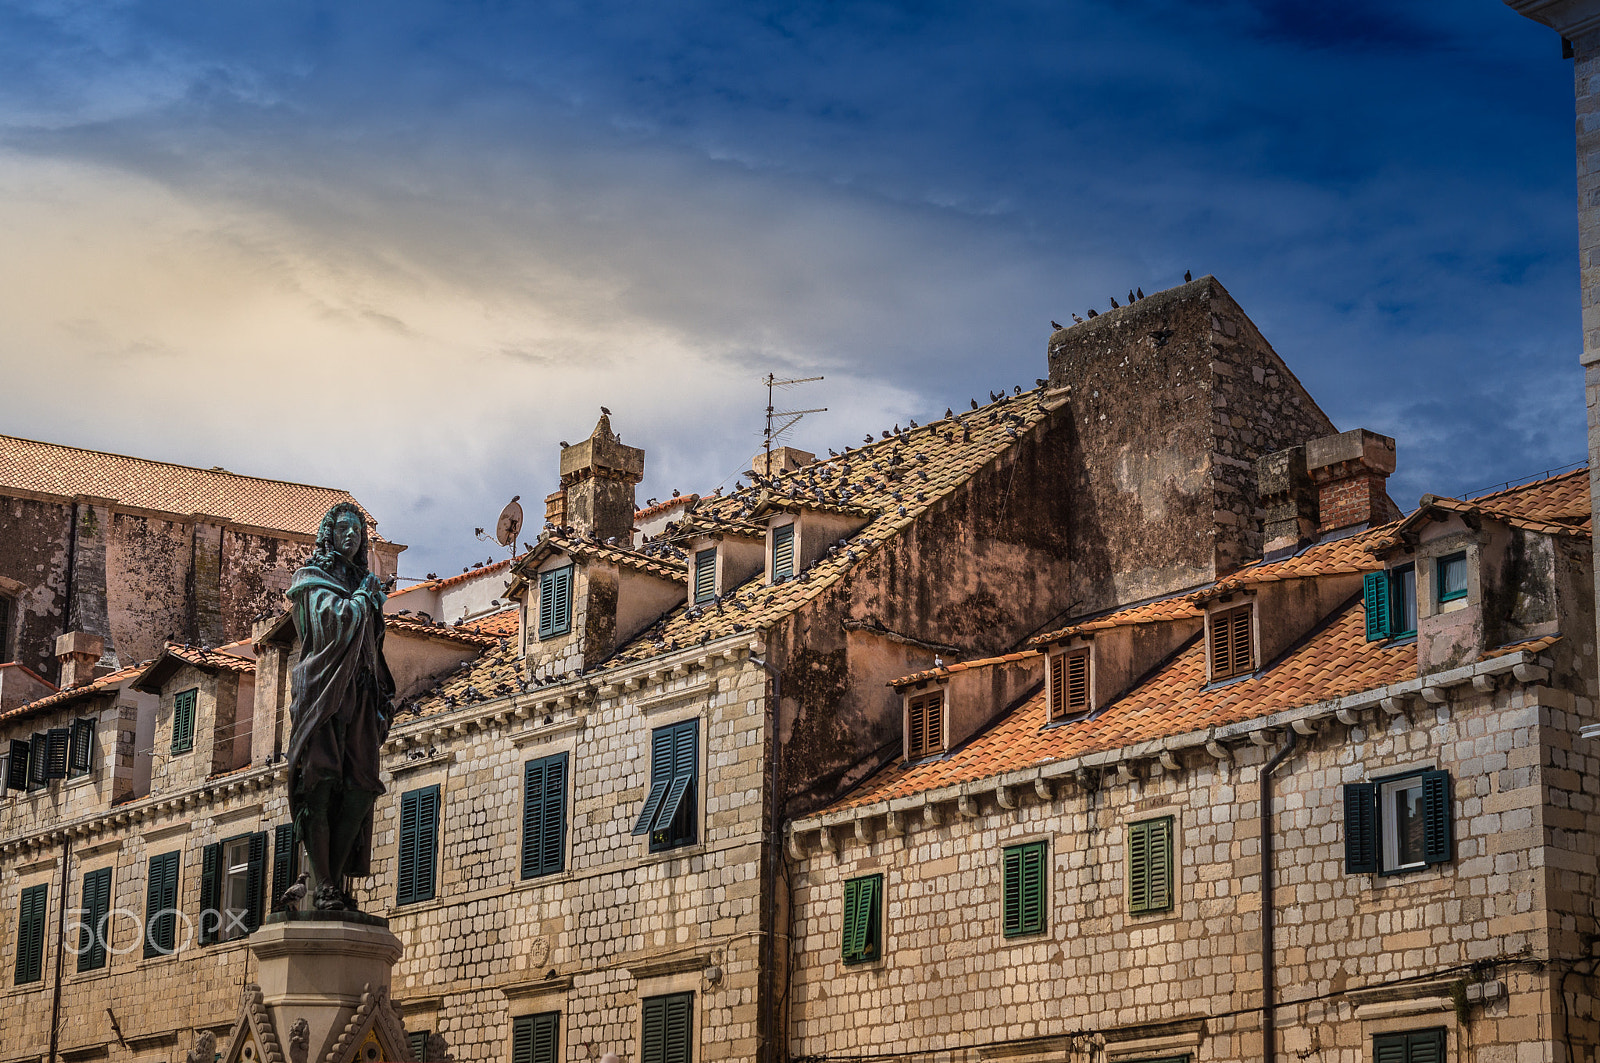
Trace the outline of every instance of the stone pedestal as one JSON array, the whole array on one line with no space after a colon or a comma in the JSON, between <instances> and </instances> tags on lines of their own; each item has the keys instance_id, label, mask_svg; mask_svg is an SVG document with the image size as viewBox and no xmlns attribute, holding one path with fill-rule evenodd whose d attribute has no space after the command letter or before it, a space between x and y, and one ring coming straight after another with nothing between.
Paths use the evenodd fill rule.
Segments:
<instances>
[{"instance_id":1,"label":"stone pedestal","mask_svg":"<svg viewBox=\"0 0 1600 1063\"><path fill-rule=\"evenodd\" d=\"M250 948L257 958L258 984L245 986L240 1015L223 1063L407 1063L411 1057L403 1025L389 995L392 967L403 951L399 939L389 932L386 920L357 913L274 913L250 938Z\"/></svg>"}]
</instances>

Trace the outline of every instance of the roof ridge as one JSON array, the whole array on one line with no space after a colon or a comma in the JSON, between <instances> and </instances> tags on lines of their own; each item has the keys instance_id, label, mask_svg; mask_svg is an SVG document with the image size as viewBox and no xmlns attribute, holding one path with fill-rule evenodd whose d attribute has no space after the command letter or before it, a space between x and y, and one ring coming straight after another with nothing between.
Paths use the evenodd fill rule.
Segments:
<instances>
[{"instance_id":1,"label":"roof ridge","mask_svg":"<svg viewBox=\"0 0 1600 1063\"><path fill-rule=\"evenodd\" d=\"M208 474L227 476L267 483L273 483L351 495L347 489L232 471L219 467L208 468L160 459L149 458L112 451L57 443L0 433L0 439L8 439L57 449L89 454L98 454L127 460Z\"/></svg>"},{"instance_id":2,"label":"roof ridge","mask_svg":"<svg viewBox=\"0 0 1600 1063\"><path fill-rule=\"evenodd\" d=\"M1477 503L1489 499L1556 482L1571 477L1589 472L1589 463L1584 461L1572 469L1486 493L1477 495L1468 494L1457 500Z\"/></svg>"}]
</instances>

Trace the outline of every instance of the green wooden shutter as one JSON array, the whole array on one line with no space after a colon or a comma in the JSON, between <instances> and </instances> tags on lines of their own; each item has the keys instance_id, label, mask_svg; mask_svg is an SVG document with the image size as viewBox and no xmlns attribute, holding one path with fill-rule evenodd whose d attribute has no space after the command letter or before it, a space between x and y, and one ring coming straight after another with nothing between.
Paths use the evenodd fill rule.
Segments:
<instances>
[{"instance_id":1,"label":"green wooden shutter","mask_svg":"<svg viewBox=\"0 0 1600 1063\"><path fill-rule=\"evenodd\" d=\"M397 905L432 899L436 895L435 880L440 788L436 785L402 794L398 874L397 879Z\"/></svg>"},{"instance_id":2,"label":"green wooden shutter","mask_svg":"<svg viewBox=\"0 0 1600 1063\"><path fill-rule=\"evenodd\" d=\"M399 832L396 905L412 903L416 899L417 852L418 834L418 808L422 791L414 790L402 794Z\"/></svg>"},{"instance_id":3,"label":"green wooden shutter","mask_svg":"<svg viewBox=\"0 0 1600 1063\"><path fill-rule=\"evenodd\" d=\"M845 963L856 963L877 958L880 951L881 900L882 874L849 879L845 882L844 919L842 942L842 958Z\"/></svg>"},{"instance_id":4,"label":"green wooden shutter","mask_svg":"<svg viewBox=\"0 0 1600 1063\"><path fill-rule=\"evenodd\" d=\"M794 572L794 525L790 523L775 528L773 532L773 581L790 578Z\"/></svg>"},{"instance_id":5,"label":"green wooden shutter","mask_svg":"<svg viewBox=\"0 0 1600 1063\"><path fill-rule=\"evenodd\" d=\"M1003 932L1005 936L1012 936L1021 932L1022 859L1020 850L1016 848L1007 848L1003 854Z\"/></svg>"},{"instance_id":6,"label":"green wooden shutter","mask_svg":"<svg viewBox=\"0 0 1600 1063\"><path fill-rule=\"evenodd\" d=\"M1424 860L1430 864L1450 861L1453 855L1453 825L1450 775L1443 771L1430 771L1422 775Z\"/></svg>"},{"instance_id":7,"label":"green wooden shutter","mask_svg":"<svg viewBox=\"0 0 1600 1063\"><path fill-rule=\"evenodd\" d=\"M712 600L715 596L715 576L717 551L714 547L696 552L695 558L694 585L693 601L697 603Z\"/></svg>"},{"instance_id":8,"label":"green wooden shutter","mask_svg":"<svg viewBox=\"0 0 1600 1063\"><path fill-rule=\"evenodd\" d=\"M1354 783L1344 785L1345 851L1346 874L1376 873L1378 867L1377 786L1372 783Z\"/></svg>"},{"instance_id":9,"label":"green wooden shutter","mask_svg":"<svg viewBox=\"0 0 1600 1063\"><path fill-rule=\"evenodd\" d=\"M572 595L574 568L569 566L557 573L556 600L556 617L557 633L567 633L571 630Z\"/></svg>"},{"instance_id":10,"label":"green wooden shutter","mask_svg":"<svg viewBox=\"0 0 1600 1063\"><path fill-rule=\"evenodd\" d=\"M92 718L78 718L73 721L71 732L70 772L75 775L87 774L91 769L96 721Z\"/></svg>"},{"instance_id":11,"label":"green wooden shutter","mask_svg":"<svg viewBox=\"0 0 1600 1063\"><path fill-rule=\"evenodd\" d=\"M557 1063L558 1057L559 1025L559 1012L548 1012L531 1016L532 1034L532 1054L531 1063Z\"/></svg>"},{"instance_id":12,"label":"green wooden shutter","mask_svg":"<svg viewBox=\"0 0 1600 1063\"><path fill-rule=\"evenodd\" d=\"M1003 935L1010 936L1041 932L1045 926L1045 842L1035 842L1003 849Z\"/></svg>"},{"instance_id":13,"label":"green wooden shutter","mask_svg":"<svg viewBox=\"0 0 1600 1063\"><path fill-rule=\"evenodd\" d=\"M666 729L672 735L673 745L672 780L652 826L652 848L667 848L692 842L695 837L695 787L698 759L698 720L687 720Z\"/></svg>"},{"instance_id":14,"label":"green wooden shutter","mask_svg":"<svg viewBox=\"0 0 1600 1063\"><path fill-rule=\"evenodd\" d=\"M664 1063L692 1063L692 1010L693 994L685 993L667 997Z\"/></svg>"},{"instance_id":15,"label":"green wooden shutter","mask_svg":"<svg viewBox=\"0 0 1600 1063\"><path fill-rule=\"evenodd\" d=\"M103 968L106 963L107 952L105 936L109 929L105 922L110 908L111 868L107 867L86 873L83 880L83 893L78 952L78 968L80 972Z\"/></svg>"},{"instance_id":16,"label":"green wooden shutter","mask_svg":"<svg viewBox=\"0 0 1600 1063\"><path fill-rule=\"evenodd\" d=\"M283 910L282 896L299 875L299 853L292 822L277 826L274 831L273 852L272 900L271 911Z\"/></svg>"},{"instance_id":17,"label":"green wooden shutter","mask_svg":"<svg viewBox=\"0 0 1600 1063\"><path fill-rule=\"evenodd\" d=\"M533 1063L533 1026L530 1015L514 1019L512 1030L512 1063Z\"/></svg>"},{"instance_id":18,"label":"green wooden shutter","mask_svg":"<svg viewBox=\"0 0 1600 1063\"><path fill-rule=\"evenodd\" d=\"M641 1063L663 1063L665 1056L665 1042L666 1010L665 997L646 998L642 1003L641 1044Z\"/></svg>"},{"instance_id":19,"label":"green wooden shutter","mask_svg":"<svg viewBox=\"0 0 1600 1063\"><path fill-rule=\"evenodd\" d=\"M1433 1029L1410 1032L1407 1045L1409 1056L1408 1063L1445 1063L1445 1039L1446 1031L1442 1026Z\"/></svg>"},{"instance_id":20,"label":"green wooden shutter","mask_svg":"<svg viewBox=\"0 0 1600 1063\"><path fill-rule=\"evenodd\" d=\"M651 779L650 789L640 815L631 833L636 836L649 834L672 780L674 752L674 739L672 728L659 728L652 732Z\"/></svg>"},{"instance_id":21,"label":"green wooden shutter","mask_svg":"<svg viewBox=\"0 0 1600 1063\"><path fill-rule=\"evenodd\" d=\"M220 934L226 920L220 908L223 873L222 866L222 843L211 843L203 848L200 896L199 940L201 944L214 943L220 939Z\"/></svg>"},{"instance_id":22,"label":"green wooden shutter","mask_svg":"<svg viewBox=\"0 0 1600 1063\"><path fill-rule=\"evenodd\" d=\"M249 933L259 929L264 914L267 877L267 832L257 832L250 835L246 884L247 906L246 923Z\"/></svg>"},{"instance_id":23,"label":"green wooden shutter","mask_svg":"<svg viewBox=\"0 0 1600 1063\"><path fill-rule=\"evenodd\" d=\"M414 1063L427 1063L427 1045L431 1031L414 1031L407 1034L409 1050ZM515 1033L513 1050L515 1059Z\"/></svg>"},{"instance_id":24,"label":"green wooden shutter","mask_svg":"<svg viewBox=\"0 0 1600 1063\"><path fill-rule=\"evenodd\" d=\"M149 958L170 954L176 947L178 873L181 851L174 851L151 857L148 863L146 922L144 957Z\"/></svg>"},{"instance_id":25,"label":"green wooden shutter","mask_svg":"<svg viewBox=\"0 0 1600 1063\"><path fill-rule=\"evenodd\" d=\"M1363 585L1366 620L1366 641L1376 641L1388 638L1390 631L1389 577L1387 571L1365 573Z\"/></svg>"},{"instance_id":26,"label":"green wooden shutter","mask_svg":"<svg viewBox=\"0 0 1600 1063\"><path fill-rule=\"evenodd\" d=\"M34 733L29 743L30 752L29 789L43 789L48 783L47 766L47 734L43 732Z\"/></svg>"},{"instance_id":27,"label":"green wooden shutter","mask_svg":"<svg viewBox=\"0 0 1600 1063\"><path fill-rule=\"evenodd\" d=\"M46 778L50 780L63 779L67 776L70 758L71 728L50 728L46 734Z\"/></svg>"},{"instance_id":28,"label":"green wooden shutter","mask_svg":"<svg viewBox=\"0 0 1600 1063\"><path fill-rule=\"evenodd\" d=\"M48 904L48 884L41 884L22 890L18 922L16 965L14 982L18 984L40 981L43 975L44 942L46 913Z\"/></svg>"},{"instance_id":29,"label":"green wooden shutter","mask_svg":"<svg viewBox=\"0 0 1600 1063\"><path fill-rule=\"evenodd\" d=\"M1137 913L1147 910L1149 890L1148 878L1149 850L1148 832L1144 823L1136 823L1127 826L1127 857L1130 911Z\"/></svg>"},{"instance_id":30,"label":"green wooden shutter","mask_svg":"<svg viewBox=\"0 0 1600 1063\"><path fill-rule=\"evenodd\" d=\"M1168 910L1173 906L1173 890L1174 868L1172 840L1173 822L1172 816L1131 824L1128 828L1128 863L1130 911L1135 914Z\"/></svg>"},{"instance_id":31,"label":"green wooden shutter","mask_svg":"<svg viewBox=\"0 0 1600 1063\"><path fill-rule=\"evenodd\" d=\"M176 754L192 751L194 740L197 688L176 693L174 700L173 727L171 753Z\"/></svg>"},{"instance_id":32,"label":"green wooden shutter","mask_svg":"<svg viewBox=\"0 0 1600 1063\"><path fill-rule=\"evenodd\" d=\"M541 639L551 637L555 632L555 605L554 572L542 572L540 576L539 599L539 615L538 632Z\"/></svg>"},{"instance_id":33,"label":"green wooden shutter","mask_svg":"<svg viewBox=\"0 0 1600 1063\"><path fill-rule=\"evenodd\" d=\"M10 739L6 776L6 785L8 789L22 791L28 788L30 756L28 740Z\"/></svg>"},{"instance_id":34,"label":"green wooden shutter","mask_svg":"<svg viewBox=\"0 0 1600 1063\"><path fill-rule=\"evenodd\" d=\"M522 877L528 878L560 871L564 866L565 796L568 754L563 753L529 762L526 766L523 823Z\"/></svg>"}]
</instances>

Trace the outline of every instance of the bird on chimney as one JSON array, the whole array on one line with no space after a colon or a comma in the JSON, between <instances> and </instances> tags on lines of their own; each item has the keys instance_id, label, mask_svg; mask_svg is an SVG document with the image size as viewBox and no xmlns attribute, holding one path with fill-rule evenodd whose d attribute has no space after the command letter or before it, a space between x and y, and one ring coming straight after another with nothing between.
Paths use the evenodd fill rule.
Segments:
<instances>
[{"instance_id":1,"label":"bird on chimney","mask_svg":"<svg viewBox=\"0 0 1600 1063\"><path fill-rule=\"evenodd\" d=\"M567 448L571 445L566 441L560 441L559 444L562 448Z\"/></svg>"},{"instance_id":2,"label":"bird on chimney","mask_svg":"<svg viewBox=\"0 0 1600 1063\"><path fill-rule=\"evenodd\" d=\"M609 417L611 412L608 408L602 405L600 408L602 415Z\"/></svg>"}]
</instances>

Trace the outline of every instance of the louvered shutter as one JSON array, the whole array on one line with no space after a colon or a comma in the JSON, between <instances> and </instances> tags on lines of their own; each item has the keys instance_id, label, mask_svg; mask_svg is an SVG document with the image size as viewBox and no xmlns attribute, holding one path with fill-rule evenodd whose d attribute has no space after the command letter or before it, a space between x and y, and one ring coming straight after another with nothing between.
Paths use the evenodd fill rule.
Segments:
<instances>
[{"instance_id":1,"label":"louvered shutter","mask_svg":"<svg viewBox=\"0 0 1600 1063\"><path fill-rule=\"evenodd\" d=\"M407 1034L408 1045L413 1063L427 1063L427 1047L430 1031L412 1031ZM514 1028L513 1039L513 1062L517 1063L515 1026Z\"/></svg>"},{"instance_id":2,"label":"louvered shutter","mask_svg":"<svg viewBox=\"0 0 1600 1063\"><path fill-rule=\"evenodd\" d=\"M1370 783L1353 783L1344 785L1345 871L1349 874L1376 873L1378 846L1377 815L1377 785Z\"/></svg>"},{"instance_id":3,"label":"louvered shutter","mask_svg":"<svg viewBox=\"0 0 1600 1063\"><path fill-rule=\"evenodd\" d=\"M1413 1031L1408 1034L1408 1063L1445 1063L1445 1039L1446 1031L1442 1026L1427 1030Z\"/></svg>"},{"instance_id":4,"label":"louvered shutter","mask_svg":"<svg viewBox=\"0 0 1600 1063\"><path fill-rule=\"evenodd\" d=\"M1070 712L1086 711L1091 707L1089 691L1089 652L1079 651L1068 656L1066 663L1066 709Z\"/></svg>"},{"instance_id":5,"label":"louvered shutter","mask_svg":"<svg viewBox=\"0 0 1600 1063\"><path fill-rule=\"evenodd\" d=\"M71 728L51 728L46 735L46 779L51 780L64 779L68 772L70 757Z\"/></svg>"},{"instance_id":6,"label":"louvered shutter","mask_svg":"<svg viewBox=\"0 0 1600 1063\"><path fill-rule=\"evenodd\" d=\"M440 791L437 785L423 790L417 804L416 856L414 886L414 899L419 901L432 899L436 894L436 870Z\"/></svg>"},{"instance_id":7,"label":"louvered shutter","mask_svg":"<svg viewBox=\"0 0 1600 1063\"><path fill-rule=\"evenodd\" d=\"M944 744L943 711L944 692L941 690L912 699L908 707L909 744L908 755L911 759L923 757L942 750Z\"/></svg>"},{"instance_id":8,"label":"louvered shutter","mask_svg":"<svg viewBox=\"0 0 1600 1063\"><path fill-rule=\"evenodd\" d=\"M1148 909L1149 893L1149 837L1146 823L1134 823L1127 827L1127 856L1130 911L1137 914Z\"/></svg>"},{"instance_id":9,"label":"louvered shutter","mask_svg":"<svg viewBox=\"0 0 1600 1063\"><path fill-rule=\"evenodd\" d=\"M794 525L790 523L776 527L773 531L773 555L772 568L774 581L785 579L793 575L794 569Z\"/></svg>"},{"instance_id":10,"label":"louvered shutter","mask_svg":"<svg viewBox=\"0 0 1600 1063\"><path fill-rule=\"evenodd\" d=\"M250 835L246 884L247 904L246 925L250 933L260 928L264 913L267 876L267 832L257 832Z\"/></svg>"},{"instance_id":11,"label":"louvered shutter","mask_svg":"<svg viewBox=\"0 0 1600 1063\"><path fill-rule=\"evenodd\" d=\"M533 1031L532 1016L523 1016L514 1020L513 1025L512 1048L512 1063L533 1063Z\"/></svg>"},{"instance_id":12,"label":"louvered shutter","mask_svg":"<svg viewBox=\"0 0 1600 1063\"><path fill-rule=\"evenodd\" d=\"M525 768L525 783L523 829L522 877L529 878L562 870L564 863L565 791L567 754L562 754L528 762Z\"/></svg>"},{"instance_id":13,"label":"louvered shutter","mask_svg":"<svg viewBox=\"0 0 1600 1063\"><path fill-rule=\"evenodd\" d=\"M544 788L545 761L535 760L525 764L521 873L523 878L531 878L541 873L542 853L543 798Z\"/></svg>"},{"instance_id":14,"label":"louvered shutter","mask_svg":"<svg viewBox=\"0 0 1600 1063\"><path fill-rule=\"evenodd\" d=\"M226 920L220 906L221 891L223 874L221 866L222 858L222 843L212 843L203 848L200 893L200 908L199 935L201 944L210 944L219 940L221 930Z\"/></svg>"},{"instance_id":15,"label":"louvered shutter","mask_svg":"<svg viewBox=\"0 0 1600 1063\"><path fill-rule=\"evenodd\" d=\"M413 790L402 794L399 832L396 905L407 904L416 900L418 826L418 808L422 791Z\"/></svg>"},{"instance_id":16,"label":"louvered shutter","mask_svg":"<svg viewBox=\"0 0 1600 1063\"><path fill-rule=\"evenodd\" d=\"M559 1023L559 1012L548 1012L532 1016L531 1063L557 1063L558 1057Z\"/></svg>"},{"instance_id":17,"label":"louvered shutter","mask_svg":"<svg viewBox=\"0 0 1600 1063\"><path fill-rule=\"evenodd\" d=\"M1044 930L1045 894L1045 847L1043 843L1035 843L1022 847L1019 929L1020 933L1035 933Z\"/></svg>"},{"instance_id":18,"label":"louvered shutter","mask_svg":"<svg viewBox=\"0 0 1600 1063\"><path fill-rule=\"evenodd\" d=\"M664 997L646 998L642 1003L641 1042L641 1063L663 1063L665 1055L666 1005Z\"/></svg>"},{"instance_id":19,"label":"louvered shutter","mask_svg":"<svg viewBox=\"0 0 1600 1063\"><path fill-rule=\"evenodd\" d=\"M6 787L11 790L27 790L29 781L30 745L27 740L11 739L9 743L9 749L6 776Z\"/></svg>"},{"instance_id":20,"label":"louvered shutter","mask_svg":"<svg viewBox=\"0 0 1600 1063\"><path fill-rule=\"evenodd\" d=\"M697 746L698 720L689 720L670 727L673 737L673 753L672 780L652 828L653 832L672 832L681 810L688 808L689 819L693 819L693 787L697 773L698 753ZM673 836L661 840L669 844L675 844L682 840L675 831ZM692 841L693 833L691 828L683 833Z\"/></svg>"},{"instance_id":21,"label":"louvered shutter","mask_svg":"<svg viewBox=\"0 0 1600 1063\"><path fill-rule=\"evenodd\" d=\"M177 920L176 905L180 852L176 851L151 857L148 866L146 925L144 956L150 958L170 954L175 949Z\"/></svg>"},{"instance_id":22,"label":"louvered shutter","mask_svg":"<svg viewBox=\"0 0 1600 1063\"><path fill-rule=\"evenodd\" d=\"M554 621L556 634L563 634L570 631L571 625L572 590L574 570L571 565L557 572Z\"/></svg>"},{"instance_id":23,"label":"louvered shutter","mask_svg":"<svg viewBox=\"0 0 1600 1063\"><path fill-rule=\"evenodd\" d=\"M299 874L299 855L292 823L278 825L274 831L273 852L272 900L271 911L279 911L285 908L281 898Z\"/></svg>"},{"instance_id":24,"label":"louvered shutter","mask_svg":"<svg viewBox=\"0 0 1600 1063\"><path fill-rule=\"evenodd\" d=\"M539 611L538 633L541 639L551 637L555 632L555 572L545 572L540 574Z\"/></svg>"},{"instance_id":25,"label":"louvered shutter","mask_svg":"<svg viewBox=\"0 0 1600 1063\"><path fill-rule=\"evenodd\" d=\"M1424 860L1430 864L1450 861L1453 854L1453 822L1450 777L1447 771L1431 771L1422 775Z\"/></svg>"},{"instance_id":26,"label":"louvered shutter","mask_svg":"<svg viewBox=\"0 0 1600 1063\"><path fill-rule=\"evenodd\" d=\"M99 969L105 966L107 953L105 935L108 931L106 920L110 906L110 890L112 869L108 867L86 873L84 877L81 922L78 950L78 968L80 972Z\"/></svg>"},{"instance_id":27,"label":"louvered shutter","mask_svg":"<svg viewBox=\"0 0 1600 1063\"><path fill-rule=\"evenodd\" d=\"M1377 1034L1373 1042L1373 1063L1410 1063L1409 1041L1411 1036L1409 1032Z\"/></svg>"},{"instance_id":28,"label":"louvered shutter","mask_svg":"<svg viewBox=\"0 0 1600 1063\"><path fill-rule=\"evenodd\" d=\"M878 932L882 875L872 875L849 880L845 883L844 917L842 957L846 964L877 958L880 937Z\"/></svg>"},{"instance_id":29,"label":"louvered shutter","mask_svg":"<svg viewBox=\"0 0 1600 1063\"><path fill-rule=\"evenodd\" d=\"M192 689L176 693L174 703L172 745L171 752L175 754L191 751L193 747L197 696L197 690Z\"/></svg>"},{"instance_id":30,"label":"louvered shutter","mask_svg":"<svg viewBox=\"0 0 1600 1063\"><path fill-rule=\"evenodd\" d=\"M692 1016L691 1011L693 994L674 994L666 998L663 1063L692 1063Z\"/></svg>"},{"instance_id":31,"label":"louvered shutter","mask_svg":"<svg viewBox=\"0 0 1600 1063\"><path fill-rule=\"evenodd\" d=\"M1252 671L1254 667L1251 628L1252 609L1247 605L1234 611L1230 619L1231 663L1232 674L1242 674Z\"/></svg>"},{"instance_id":32,"label":"louvered shutter","mask_svg":"<svg viewBox=\"0 0 1600 1063\"><path fill-rule=\"evenodd\" d=\"M1022 932L1022 913L1023 861L1021 848L1009 848L1003 851L1003 935L1011 936Z\"/></svg>"},{"instance_id":33,"label":"louvered shutter","mask_svg":"<svg viewBox=\"0 0 1600 1063\"><path fill-rule=\"evenodd\" d=\"M1387 638L1390 633L1389 577L1386 571L1366 573L1363 582L1363 593L1366 618L1366 641L1376 641Z\"/></svg>"},{"instance_id":34,"label":"louvered shutter","mask_svg":"<svg viewBox=\"0 0 1600 1063\"><path fill-rule=\"evenodd\" d=\"M925 745L924 699L916 696L908 700L907 711L907 740L906 755L908 759L916 759L921 756Z\"/></svg>"},{"instance_id":35,"label":"louvered shutter","mask_svg":"<svg viewBox=\"0 0 1600 1063\"><path fill-rule=\"evenodd\" d=\"M1050 714L1052 719L1060 719L1066 715L1068 702L1066 672L1067 654L1056 654L1050 658L1049 684L1050 688Z\"/></svg>"},{"instance_id":36,"label":"louvered shutter","mask_svg":"<svg viewBox=\"0 0 1600 1063\"><path fill-rule=\"evenodd\" d=\"M30 741L29 789L38 789L47 785L47 734L40 732L33 735Z\"/></svg>"},{"instance_id":37,"label":"louvered shutter","mask_svg":"<svg viewBox=\"0 0 1600 1063\"><path fill-rule=\"evenodd\" d=\"M73 721L71 733L70 770L72 774L85 774L91 770L95 728L96 722L93 718L78 718Z\"/></svg>"},{"instance_id":38,"label":"louvered shutter","mask_svg":"<svg viewBox=\"0 0 1600 1063\"><path fill-rule=\"evenodd\" d=\"M1170 817L1146 822L1149 863L1146 911L1163 911L1172 908L1173 860L1172 831L1173 821Z\"/></svg>"},{"instance_id":39,"label":"louvered shutter","mask_svg":"<svg viewBox=\"0 0 1600 1063\"><path fill-rule=\"evenodd\" d=\"M674 753L674 738L671 728L659 728L652 733L651 784L644 806L631 833L635 835L645 835L650 832L663 800L672 781Z\"/></svg>"},{"instance_id":40,"label":"louvered shutter","mask_svg":"<svg viewBox=\"0 0 1600 1063\"><path fill-rule=\"evenodd\" d=\"M44 931L48 898L48 884L40 884L23 890L19 908L16 964L14 982L20 984L41 980L43 974L43 955Z\"/></svg>"},{"instance_id":41,"label":"louvered shutter","mask_svg":"<svg viewBox=\"0 0 1600 1063\"><path fill-rule=\"evenodd\" d=\"M715 597L715 576L717 552L714 547L696 552L695 556L693 601L697 603L707 601Z\"/></svg>"}]
</instances>

